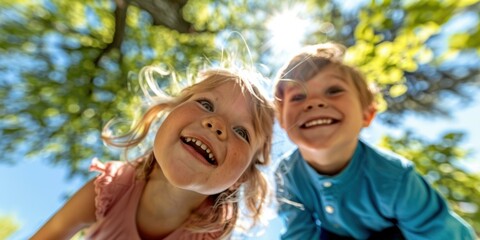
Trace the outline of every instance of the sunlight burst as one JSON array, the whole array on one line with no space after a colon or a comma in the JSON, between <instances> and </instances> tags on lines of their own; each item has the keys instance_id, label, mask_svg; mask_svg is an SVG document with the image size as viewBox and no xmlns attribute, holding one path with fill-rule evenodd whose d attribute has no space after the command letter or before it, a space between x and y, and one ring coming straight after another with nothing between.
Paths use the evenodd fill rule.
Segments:
<instances>
[{"instance_id":1,"label":"sunlight burst","mask_svg":"<svg viewBox=\"0 0 480 240\"><path fill-rule=\"evenodd\" d=\"M273 52L277 54L281 53L284 54L290 53L299 49L300 48L309 28L310 22L300 16L305 16L302 10L299 6L295 6L285 10L271 17L266 23L266 25L270 35L269 41L265 47Z\"/></svg>"}]
</instances>

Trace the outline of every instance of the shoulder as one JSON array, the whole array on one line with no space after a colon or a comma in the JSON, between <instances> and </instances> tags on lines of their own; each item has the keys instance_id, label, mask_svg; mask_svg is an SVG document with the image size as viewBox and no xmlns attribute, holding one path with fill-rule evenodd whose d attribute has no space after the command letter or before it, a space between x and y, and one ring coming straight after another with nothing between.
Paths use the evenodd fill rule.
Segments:
<instances>
[{"instance_id":1,"label":"shoulder","mask_svg":"<svg viewBox=\"0 0 480 240\"><path fill-rule=\"evenodd\" d=\"M135 164L122 161L112 161L102 162L97 159L97 158L93 158L89 170L92 171L99 172L100 176L117 177L121 177L121 176L134 174L136 169Z\"/></svg>"},{"instance_id":2,"label":"shoulder","mask_svg":"<svg viewBox=\"0 0 480 240\"><path fill-rule=\"evenodd\" d=\"M364 166L366 169L366 173L380 178L393 179L400 180L406 174L410 172L414 169L414 163L411 161L395 153L385 149L381 149L380 147L373 146L364 142L360 141L359 144L361 144L364 149Z\"/></svg>"},{"instance_id":3,"label":"shoulder","mask_svg":"<svg viewBox=\"0 0 480 240\"><path fill-rule=\"evenodd\" d=\"M274 176L275 178L275 187L276 197L279 202L282 203L286 200L287 205L296 205L309 199L313 199L315 192L310 188L312 179L310 177L306 164L301 155L298 149L296 149L289 152L282 157L277 168Z\"/></svg>"},{"instance_id":4,"label":"shoulder","mask_svg":"<svg viewBox=\"0 0 480 240\"><path fill-rule=\"evenodd\" d=\"M278 165L275 172L277 174L286 175L284 174L289 174L298 162L302 159L300 154L298 148L289 151L279 157L278 161Z\"/></svg>"},{"instance_id":5,"label":"shoulder","mask_svg":"<svg viewBox=\"0 0 480 240\"><path fill-rule=\"evenodd\" d=\"M408 184L413 180L422 178L417 173L413 162L401 156L390 151L361 142L362 146L364 149L363 169L367 182L373 183L370 185L373 198L377 199L379 201L379 205L385 215L394 217L394 207L399 198L403 198L405 187L418 187Z\"/></svg>"},{"instance_id":6,"label":"shoulder","mask_svg":"<svg viewBox=\"0 0 480 240\"><path fill-rule=\"evenodd\" d=\"M302 171L301 166L303 160L299 151L297 148L286 153L279 158L279 162L274 174L275 182L279 185L285 185L288 181L288 185L292 185L298 178L305 174L300 174L297 172Z\"/></svg>"},{"instance_id":7,"label":"shoulder","mask_svg":"<svg viewBox=\"0 0 480 240\"><path fill-rule=\"evenodd\" d=\"M121 196L124 191L125 191L134 183L136 174L136 169L134 165L128 162L116 161L110 161L103 163L96 159L93 159L90 167L90 171L95 171L100 173L94 180L95 197L96 213L97 218L104 216L107 211L117 197Z\"/></svg>"}]
</instances>

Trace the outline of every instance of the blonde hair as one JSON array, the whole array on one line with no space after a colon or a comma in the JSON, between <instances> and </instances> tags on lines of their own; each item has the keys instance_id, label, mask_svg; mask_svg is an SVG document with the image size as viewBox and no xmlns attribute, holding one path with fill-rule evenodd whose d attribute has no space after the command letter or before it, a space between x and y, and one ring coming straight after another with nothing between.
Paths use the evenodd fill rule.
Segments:
<instances>
[{"instance_id":1,"label":"blonde hair","mask_svg":"<svg viewBox=\"0 0 480 240\"><path fill-rule=\"evenodd\" d=\"M275 105L280 114L283 107L282 103L285 85L286 82L293 81L305 82L309 80L328 66L333 66L337 67L339 71L347 77L351 79L355 87L359 94L359 98L361 105L364 109L374 104L374 98L375 94L365 78L355 67L345 64L343 60L346 49L346 47L337 43L324 43L320 44L307 46L289 60L280 70L276 77L274 91L275 101Z\"/></svg>"},{"instance_id":2,"label":"blonde hair","mask_svg":"<svg viewBox=\"0 0 480 240\"><path fill-rule=\"evenodd\" d=\"M114 137L102 133L102 138L106 144L126 148L137 146L145 139L152 124L166 115L177 106L188 100L196 93L210 91L225 83L234 82L240 86L243 93L249 101L252 111L255 138L261 139L259 147L250 165L240 179L238 184L218 194L208 197L214 203L212 211L199 215L191 215L189 229L196 232L212 232L223 231L222 238L231 235L239 215L239 201L242 196L253 221L253 225L259 221L267 198L269 187L266 178L257 167L270 164L270 153L274 119L274 108L254 82L259 75L252 75L252 72L244 71L237 71L218 68L201 72L196 83L181 90L177 96L169 96L158 88L152 91L158 95L154 99L157 103L150 107L135 126L126 135ZM151 148L140 159L136 165L137 169L137 176L141 179L148 179L153 169L157 165ZM156 72L163 74L162 70L152 67L146 67L139 73L142 79L152 82L152 73ZM238 191L242 185L243 191Z\"/></svg>"}]
</instances>

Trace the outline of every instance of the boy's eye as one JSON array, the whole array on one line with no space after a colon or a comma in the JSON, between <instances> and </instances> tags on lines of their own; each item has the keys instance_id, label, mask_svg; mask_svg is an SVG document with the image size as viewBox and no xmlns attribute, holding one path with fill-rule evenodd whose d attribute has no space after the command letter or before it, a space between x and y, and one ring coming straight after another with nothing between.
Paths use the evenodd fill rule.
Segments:
<instances>
[{"instance_id":1,"label":"boy's eye","mask_svg":"<svg viewBox=\"0 0 480 240\"><path fill-rule=\"evenodd\" d=\"M332 87L327 89L327 94L330 95L334 95L340 93L344 91L344 89L339 87Z\"/></svg>"},{"instance_id":2,"label":"boy's eye","mask_svg":"<svg viewBox=\"0 0 480 240\"><path fill-rule=\"evenodd\" d=\"M235 127L234 130L237 134L248 142L250 142L249 135L248 131L245 128L241 127Z\"/></svg>"},{"instance_id":3,"label":"boy's eye","mask_svg":"<svg viewBox=\"0 0 480 240\"><path fill-rule=\"evenodd\" d=\"M306 96L305 94L294 94L294 95L290 97L290 102L302 101L303 100L307 97Z\"/></svg>"},{"instance_id":4,"label":"boy's eye","mask_svg":"<svg viewBox=\"0 0 480 240\"><path fill-rule=\"evenodd\" d=\"M214 105L211 103L212 102L206 99L198 99L200 100L196 100L202 107L203 108L208 111L211 112L215 111L214 110Z\"/></svg>"}]
</instances>

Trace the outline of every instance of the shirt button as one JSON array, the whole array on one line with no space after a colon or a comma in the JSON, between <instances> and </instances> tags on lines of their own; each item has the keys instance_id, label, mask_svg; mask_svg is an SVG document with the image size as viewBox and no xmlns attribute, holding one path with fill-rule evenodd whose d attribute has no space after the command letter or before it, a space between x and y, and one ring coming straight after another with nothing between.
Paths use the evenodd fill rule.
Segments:
<instances>
[{"instance_id":1,"label":"shirt button","mask_svg":"<svg viewBox=\"0 0 480 240\"><path fill-rule=\"evenodd\" d=\"M325 209L326 212L330 214L332 214L334 212L334 208L331 206L326 206Z\"/></svg>"},{"instance_id":2,"label":"shirt button","mask_svg":"<svg viewBox=\"0 0 480 240\"><path fill-rule=\"evenodd\" d=\"M324 182L323 185L324 187L328 188L332 186L332 183L328 181L326 182Z\"/></svg>"}]
</instances>

